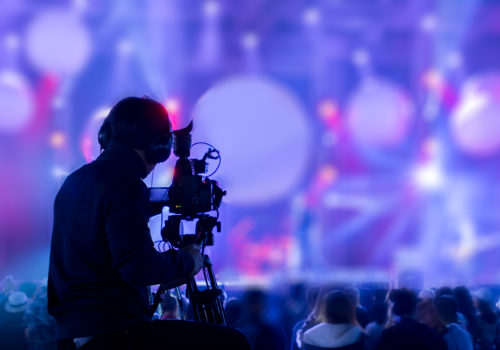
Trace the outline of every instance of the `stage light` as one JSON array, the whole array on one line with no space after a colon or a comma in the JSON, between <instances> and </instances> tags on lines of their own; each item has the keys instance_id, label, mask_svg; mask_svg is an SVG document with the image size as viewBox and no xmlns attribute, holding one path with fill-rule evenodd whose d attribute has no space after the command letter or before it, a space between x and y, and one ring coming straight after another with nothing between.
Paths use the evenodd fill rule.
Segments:
<instances>
[{"instance_id":1,"label":"stage light","mask_svg":"<svg viewBox=\"0 0 500 350\"><path fill-rule=\"evenodd\" d=\"M457 145L464 151L472 155L484 156L493 154L500 150L500 73L490 73L472 77L467 80L462 90L459 103L453 112L450 120L450 124L452 135Z\"/></svg>"},{"instance_id":2,"label":"stage light","mask_svg":"<svg viewBox=\"0 0 500 350\"><path fill-rule=\"evenodd\" d=\"M56 148L60 148L66 144L66 136L63 132L59 131L55 131L50 135L49 142L52 147Z\"/></svg>"},{"instance_id":3,"label":"stage light","mask_svg":"<svg viewBox=\"0 0 500 350\"><path fill-rule=\"evenodd\" d=\"M439 92L443 89L445 82L444 84L444 79L442 75L438 70L434 69L430 69L426 71L425 71L422 76L422 80L425 87L426 87L430 90L435 92Z\"/></svg>"},{"instance_id":4,"label":"stage light","mask_svg":"<svg viewBox=\"0 0 500 350\"><path fill-rule=\"evenodd\" d=\"M73 5L76 10L80 12L84 12L88 7L88 0L73 0Z\"/></svg>"},{"instance_id":5,"label":"stage light","mask_svg":"<svg viewBox=\"0 0 500 350\"><path fill-rule=\"evenodd\" d=\"M331 122L336 119L339 115L339 109L338 105L335 100L329 99L323 99L318 105L317 112L321 119L328 123Z\"/></svg>"},{"instance_id":6,"label":"stage light","mask_svg":"<svg viewBox=\"0 0 500 350\"><path fill-rule=\"evenodd\" d=\"M330 185L334 183L337 180L338 176L338 170L334 167L330 165L325 165L320 169L319 174L319 181L322 183L326 185Z\"/></svg>"},{"instance_id":7,"label":"stage light","mask_svg":"<svg viewBox=\"0 0 500 350\"><path fill-rule=\"evenodd\" d=\"M367 66L370 62L370 56L367 50L362 48L360 48L353 51L352 58L354 64L359 67L363 67Z\"/></svg>"},{"instance_id":8,"label":"stage light","mask_svg":"<svg viewBox=\"0 0 500 350\"><path fill-rule=\"evenodd\" d=\"M166 109L169 114L178 114L180 111L180 103L177 99L173 98L166 100L165 107Z\"/></svg>"},{"instance_id":9,"label":"stage light","mask_svg":"<svg viewBox=\"0 0 500 350\"><path fill-rule=\"evenodd\" d=\"M405 139L407 135L414 116L414 106L407 93L394 84L385 80L373 78L366 78L355 91L349 100L347 107L347 126L352 136L359 144L373 146L393 147L401 144Z\"/></svg>"},{"instance_id":10,"label":"stage light","mask_svg":"<svg viewBox=\"0 0 500 350\"><path fill-rule=\"evenodd\" d=\"M438 21L435 15L433 14L426 14L421 18L420 23L420 27L423 31L428 32L434 32L438 26Z\"/></svg>"},{"instance_id":11,"label":"stage light","mask_svg":"<svg viewBox=\"0 0 500 350\"><path fill-rule=\"evenodd\" d=\"M90 55L91 49L91 39L87 29L77 14L67 10L59 9L47 10L38 15L28 26L26 34L26 44L27 56L34 67L44 72L60 74L72 74L76 73L82 69L86 63Z\"/></svg>"},{"instance_id":12,"label":"stage light","mask_svg":"<svg viewBox=\"0 0 500 350\"><path fill-rule=\"evenodd\" d=\"M250 76L236 76L223 81L215 86L202 96L194 108L193 117L194 124L193 141L207 141L219 149L222 157L222 164L218 173L214 175L228 191L227 199L233 203L244 204L255 204L280 199L287 195L300 183L309 164L312 139L311 123L302 104L286 87L266 78Z\"/></svg>"},{"instance_id":13,"label":"stage light","mask_svg":"<svg viewBox=\"0 0 500 350\"><path fill-rule=\"evenodd\" d=\"M413 174L413 178L417 186L422 189L431 191L440 189L444 186L445 180L443 172L440 165L436 161L432 161L420 165L415 169Z\"/></svg>"},{"instance_id":14,"label":"stage light","mask_svg":"<svg viewBox=\"0 0 500 350\"><path fill-rule=\"evenodd\" d=\"M118 41L116 48L119 55L125 57L130 55L133 51L134 47L133 48L133 43L128 39L120 39L122 40Z\"/></svg>"},{"instance_id":15,"label":"stage light","mask_svg":"<svg viewBox=\"0 0 500 350\"><path fill-rule=\"evenodd\" d=\"M256 33L252 32L248 32L243 35L242 40L242 44L245 49L250 51L254 50L258 47L259 43L259 38Z\"/></svg>"},{"instance_id":16,"label":"stage light","mask_svg":"<svg viewBox=\"0 0 500 350\"><path fill-rule=\"evenodd\" d=\"M0 72L0 131L15 132L22 130L30 121L33 116L35 106L33 102L31 89L28 82L25 78L14 71L7 70Z\"/></svg>"},{"instance_id":17,"label":"stage light","mask_svg":"<svg viewBox=\"0 0 500 350\"><path fill-rule=\"evenodd\" d=\"M59 179L65 177L69 175L69 171L65 170L62 168L58 166L56 166L52 168L52 174L54 177Z\"/></svg>"},{"instance_id":18,"label":"stage light","mask_svg":"<svg viewBox=\"0 0 500 350\"><path fill-rule=\"evenodd\" d=\"M312 7L307 9L306 9L303 14L303 18L304 22L308 25L313 26L318 24L320 20L320 14L317 8Z\"/></svg>"},{"instance_id":19,"label":"stage light","mask_svg":"<svg viewBox=\"0 0 500 350\"><path fill-rule=\"evenodd\" d=\"M203 10L204 14L208 17L215 17L219 15L220 11L220 6L219 2L211 0L207 0L209 1L205 1L203 5Z\"/></svg>"}]
</instances>

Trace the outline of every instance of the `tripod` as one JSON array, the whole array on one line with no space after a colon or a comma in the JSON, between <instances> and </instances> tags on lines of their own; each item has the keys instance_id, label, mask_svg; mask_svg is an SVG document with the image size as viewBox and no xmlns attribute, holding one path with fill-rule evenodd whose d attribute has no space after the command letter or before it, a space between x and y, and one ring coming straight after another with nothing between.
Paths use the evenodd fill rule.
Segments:
<instances>
[{"instance_id":1,"label":"tripod","mask_svg":"<svg viewBox=\"0 0 500 350\"><path fill-rule=\"evenodd\" d=\"M205 290L199 290L194 277L187 284L187 297L190 299L196 321L198 321L211 323L219 325L227 325L226 317L223 305L223 291L219 289L217 283L213 269L213 266L208 255L204 255L204 262L203 271L207 287Z\"/></svg>"},{"instance_id":2,"label":"tripod","mask_svg":"<svg viewBox=\"0 0 500 350\"><path fill-rule=\"evenodd\" d=\"M227 325L226 317L223 305L223 292L218 286L212 264L208 255L205 254L202 271L205 277L206 289L200 291L193 277L186 284L186 295L189 299L194 313L195 321L204 322L220 325ZM161 300L161 296L169 289L176 288L178 299L180 299L180 291L177 283L162 283L156 292L151 310L151 317L153 316Z\"/></svg>"}]
</instances>

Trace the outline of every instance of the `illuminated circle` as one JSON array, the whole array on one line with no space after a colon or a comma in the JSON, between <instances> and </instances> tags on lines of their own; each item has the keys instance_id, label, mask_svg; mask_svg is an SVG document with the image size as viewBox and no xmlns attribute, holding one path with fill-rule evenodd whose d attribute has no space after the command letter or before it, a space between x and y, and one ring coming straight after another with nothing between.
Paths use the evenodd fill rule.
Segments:
<instances>
[{"instance_id":1,"label":"illuminated circle","mask_svg":"<svg viewBox=\"0 0 500 350\"><path fill-rule=\"evenodd\" d=\"M33 116L34 108L31 90L28 83L25 78L13 71L4 71L0 73L0 131L15 132L24 128L30 121Z\"/></svg>"},{"instance_id":2,"label":"illuminated circle","mask_svg":"<svg viewBox=\"0 0 500 350\"><path fill-rule=\"evenodd\" d=\"M414 106L412 102L404 91L392 83L384 80L371 78L364 80L351 97L347 106L347 125L351 135L357 142L364 145L373 146L392 147L400 145L407 135L414 115Z\"/></svg>"},{"instance_id":3,"label":"illuminated circle","mask_svg":"<svg viewBox=\"0 0 500 350\"><path fill-rule=\"evenodd\" d=\"M204 94L198 102L193 113L194 126L193 141L205 141L211 143L220 150L222 157L222 166L214 176L228 192L227 199L233 203L244 204L255 204L282 198L290 193L300 181L306 169L311 149L311 130L307 115L303 107L293 94L280 84L264 78L243 76L237 76L223 81Z\"/></svg>"},{"instance_id":4,"label":"illuminated circle","mask_svg":"<svg viewBox=\"0 0 500 350\"><path fill-rule=\"evenodd\" d=\"M90 162L97 158L100 153L100 146L98 142L98 133L101 126L104 120L109 113L111 107L104 107L97 110L89 120L85 128L82 136L80 142L81 149L84 157L87 162Z\"/></svg>"},{"instance_id":5,"label":"illuminated circle","mask_svg":"<svg viewBox=\"0 0 500 350\"><path fill-rule=\"evenodd\" d=\"M66 135L60 131L55 131L50 135L49 142L51 146L55 148L59 148L63 147L66 143Z\"/></svg>"},{"instance_id":6,"label":"illuminated circle","mask_svg":"<svg viewBox=\"0 0 500 350\"><path fill-rule=\"evenodd\" d=\"M453 137L457 145L465 152L474 155L489 155L499 150L500 146L500 73L490 73L469 78L464 85L459 103L453 112L451 120L451 128Z\"/></svg>"},{"instance_id":7,"label":"illuminated circle","mask_svg":"<svg viewBox=\"0 0 500 350\"><path fill-rule=\"evenodd\" d=\"M82 69L89 57L91 49L91 39L87 29L80 19L77 14L67 10L57 9L44 11L29 24L26 35L26 47L28 58L33 65L40 70L46 72L60 74L68 74L75 73Z\"/></svg>"}]
</instances>

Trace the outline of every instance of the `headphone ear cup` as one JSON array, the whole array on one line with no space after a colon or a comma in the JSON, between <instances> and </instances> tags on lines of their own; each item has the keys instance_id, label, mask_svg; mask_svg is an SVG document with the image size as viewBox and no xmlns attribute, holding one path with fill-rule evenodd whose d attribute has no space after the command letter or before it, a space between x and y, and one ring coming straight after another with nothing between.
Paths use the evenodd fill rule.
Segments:
<instances>
[{"instance_id":1,"label":"headphone ear cup","mask_svg":"<svg viewBox=\"0 0 500 350\"><path fill-rule=\"evenodd\" d=\"M108 118L104 119L103 123L98 133L98 141L101 148L101 151L106 149L111 139L111 127L110 122Z\"/></svg>"},{"instance_id":2,"label":"headphone ear cup","mask_svg":"<svg viewBox=\"0 0 500 350\"><path fill-rule=\"evenodd\" d=\"M148 162L152 164L156 164L164 161L168 159L170 155L171 151L172 141L172 135L169 131L169 133L161 136L150 143L148 147L145 151L145 157Z\"/></svg>"}]
</instances>

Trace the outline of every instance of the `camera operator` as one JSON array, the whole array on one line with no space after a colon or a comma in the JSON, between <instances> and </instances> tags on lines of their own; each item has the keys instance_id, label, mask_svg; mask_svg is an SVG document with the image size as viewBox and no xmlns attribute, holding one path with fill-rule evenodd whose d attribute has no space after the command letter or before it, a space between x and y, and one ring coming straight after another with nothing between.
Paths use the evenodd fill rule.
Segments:
<instances>
[{"instance_id":1,"label":"camera operator","mask_svg":"<svg viewBox=\"0 0 500 350\"><path fill-rule=\"evenodd\" d=\"M182 249L161 253L155 250L148 227L148 222L151 212L147 187L142 180L152 171L157 163L164 161L169 157L172 141L171 128L167 113L161 104L146 98L129 97L118 102L111 110L99 132L99 142L104 150L95 161L82 167L69 175L56 196L54 207L54 222L50 258L48 289L48 307L57 324L58 347L62 349L143 349L155 346L184 349L208 348L227 349L249 349L248 340L235 329L203 323L184 321L150 321L148 285L167 283L179 285L185 283L202 268L203 261L199 246L192 244Z\"/></svg>"}]
</instances>

